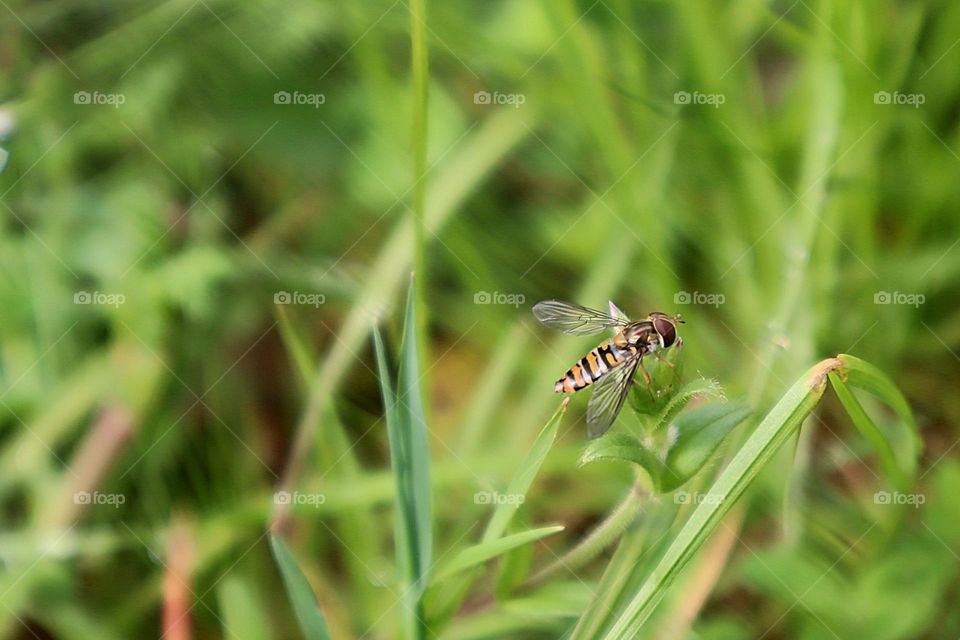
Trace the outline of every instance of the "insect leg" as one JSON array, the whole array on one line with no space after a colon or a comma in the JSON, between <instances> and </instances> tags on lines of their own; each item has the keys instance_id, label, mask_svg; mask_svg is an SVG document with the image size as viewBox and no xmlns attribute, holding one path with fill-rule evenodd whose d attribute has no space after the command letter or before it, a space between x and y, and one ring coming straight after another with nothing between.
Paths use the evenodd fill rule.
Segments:
<instances>
[{"instance_id":1,"label":"insect leg","mask_svg":"<svg viewBox=\"0 0 960 640\"><path fill-rule=\"evenodd\" d=\"M655 356L658 361L670 367L673 371L675 378L683 385L683 381L677 370L677 369L674 363L662 357L659 352L655 352Z\"/></svg>"},{"instance_id":2,"label":"insect leg","mask_svg":"<svg viewBox=\"0 0 960 640\"><path fill-rule=\"evenodd\" d=\"M646 383L646 387L650 395L652 400L656 400L652 390L652 380L643 363L641 355L639 362L640 368Z\"/></svg>"}]
</instances>

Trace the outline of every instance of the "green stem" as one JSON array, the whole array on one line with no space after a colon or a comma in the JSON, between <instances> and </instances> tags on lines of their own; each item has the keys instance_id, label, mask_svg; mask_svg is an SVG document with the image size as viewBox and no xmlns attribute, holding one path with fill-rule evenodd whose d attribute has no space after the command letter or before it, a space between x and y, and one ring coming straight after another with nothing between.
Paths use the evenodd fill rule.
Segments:
<instances>
[{"instance_id":1,"label":"green stem","mask_svg":"<svg viewBox=\"0 0 960 640\"><path fill-rule=\"evenodd\" d=\"M425 298L426 270L425 258L427 165L428 79L429 75L428 52L425 33L426 21L425 0L410 0L411 60L413 93L412 126L413 185L411 209L414 231L413 269L417 276L413 281L416 313L418 320L417 328L420 362L428 362L426 331L428 324L427 307Z\"/></svg>"},{"instance_id":2,"label":"green stem","mask_svg":"<svg viewBox=\"0 0 960 640\"><path fill-rule=\"evenodd\" d=\"M574 571L586 564L619 538L636 517L642 505L641 498L647 493L638 480L630 489L627 494L603 522L596 527L592 532L572 549L527 580L527 587L539 585L556 573L565 570Z\"/></svg>"}]
</instances>

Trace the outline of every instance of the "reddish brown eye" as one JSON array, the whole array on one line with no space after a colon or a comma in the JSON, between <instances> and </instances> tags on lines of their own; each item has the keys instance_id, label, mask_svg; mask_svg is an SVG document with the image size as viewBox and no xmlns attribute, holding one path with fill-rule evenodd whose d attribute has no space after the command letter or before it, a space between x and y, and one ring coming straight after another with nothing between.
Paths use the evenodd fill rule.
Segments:
<instances>
[{"instance_id":1,"label":"reddish brown eye","mask_svg":"<svg viewBox=\"0 0 960 640\"><path fill-rule=\"evenodd\" d=\"M653 320L655 329L662 339L664 348L669 347L676 341L676 329L672 322L663 318L657 318Z\"/></svg>"}]
</instances>

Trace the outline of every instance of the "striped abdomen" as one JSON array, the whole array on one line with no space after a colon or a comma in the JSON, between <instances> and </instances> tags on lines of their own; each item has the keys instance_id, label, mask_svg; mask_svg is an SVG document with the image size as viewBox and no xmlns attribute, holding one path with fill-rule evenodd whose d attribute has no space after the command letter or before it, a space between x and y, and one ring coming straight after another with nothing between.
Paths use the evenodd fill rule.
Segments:
<instances>
[{"instance_id":1,"label":"striped abdomen","mask_svg":"<svg viewBox=\"0 0 960 640\"><path fill-rule=\"evenodd\" d=\"M622 348L615 345L612 340L608 340L594 348L572 367L555 384L555 392L571 393L582 389L594 383L618 364L636 352L637 348L632 345Z\"/></svg>"}]
</instances>

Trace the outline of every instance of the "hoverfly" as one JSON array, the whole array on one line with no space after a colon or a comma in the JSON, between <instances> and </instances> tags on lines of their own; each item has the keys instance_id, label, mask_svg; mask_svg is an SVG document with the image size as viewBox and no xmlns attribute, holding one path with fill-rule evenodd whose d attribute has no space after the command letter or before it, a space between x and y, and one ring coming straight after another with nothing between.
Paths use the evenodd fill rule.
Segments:
<instances>
[{"instance_id":1,"label":"hoverfly","mask_svg":"<svg viewBox=\"0 0 960 640\"><path fill-rule=\"evenodd\" d=\"M555 384L554 390L558 393L573 393L596 383L587 411L588 437L597 438L608 430L623 407L638 367L642 372L647 385L651 385L651 379L643 363L643 357L649 353L672 368L674 364L661 358L659 351L675 345L679 348L683 344L677 333L677 324L684 322L679 314L672 316L659 312L650 313L644 320L632 321L611 301L609 314L571 303L548 299L533 306L533 314L544 325L571 335L592 335L609 328L614 330L614 336L598 345L575 364Z\"/></svg>"}]
</instances>

